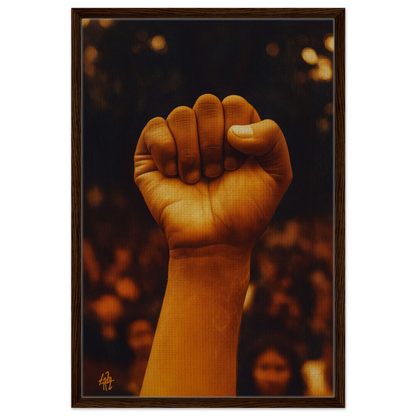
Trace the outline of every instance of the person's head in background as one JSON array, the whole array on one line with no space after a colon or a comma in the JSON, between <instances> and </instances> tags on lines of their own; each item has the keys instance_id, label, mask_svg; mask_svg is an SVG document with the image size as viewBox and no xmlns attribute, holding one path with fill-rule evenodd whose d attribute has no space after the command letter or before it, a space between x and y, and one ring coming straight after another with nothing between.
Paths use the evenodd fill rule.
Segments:
<instances>
[{"instance_id":1,"label":"person's head in background","mask_svg":"<svg viewBox=\"0 0 416 416\"><path fill-rule=\"evenodd\" d=\"M237 385L238 395L243 396L303 396L305 387L301 372L301 366L296 354L294 346L291 346L282 335L272 334L274 335L265 335L259 338L249 347L243 357L240 367Z\"/></svg>"},{"instance_id":2,"label":"person's head in background","mask_svg":"<svg viewBox=\"0 0 416 416\"><path fill-rule=\"evenodd\" d=\"M135 356L139 356L148 357L151 349L155 332L152 324L149 320L145 319L138 319L132 322L131 322L127 329L127 344Z\"/></svg>"}]
</instances>

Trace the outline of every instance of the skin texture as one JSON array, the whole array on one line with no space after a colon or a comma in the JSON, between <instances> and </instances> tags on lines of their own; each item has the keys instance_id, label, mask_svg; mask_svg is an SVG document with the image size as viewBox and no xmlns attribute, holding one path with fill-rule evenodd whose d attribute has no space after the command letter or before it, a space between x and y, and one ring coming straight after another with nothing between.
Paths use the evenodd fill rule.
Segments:
<instances>
[{"instance_id":1,"label":"skin texture","mask_svg":"<svg viewBox=\"0 0 416 416\"><path fill-rule=\"evenodd\" d=\"M253 367L253 377L258 395L263 396L284 396L287 392L292 376L292 372L289 361L284 356L279 354L275 349L271 348L262 353L255 361Z\"/></svg>"},{"instance_id":2,"label":"skin texture","mask_svg":"<svg viewBox=\"0 0 416 416\"><path fill-rule=\"evenodd\" d=\"M261 120L255 109L242 97L230 96L221 101L213 95L207 94L199 97L193 108L176 107L165 120L159 117L150 120L141 133L134 157L134 178L150 211L167 238L170 250L170 257L167 289L141 394L147 396L235 396L235 368L238 334L244 299L249 279L250 252L255 242L266 229L277 206L292 180L289 154L284 136L277 124L271 120Z\"/></svg>"},{"instance_id":3,"label":"skin texture","mask_svg":"<svg viewBox=\"0 0 416 416\"><path fill-rule=\"evenodd\" d=\"M167 237L170 249L185 248L197 248L213 244L252 245L264 231L292 178L289 155L284 137L278 125L270 120L261 121L253 107L241 97L231 96L224 99L222 103L213 94L199 97L193 108L179 107L173 110L166 121L160 117L150 120L140 136L135 155L135 179L153 216ZM240 138L228 129L234 125L251 125L255 138ZM250 153L256 157L247 157Z\"/></svg>"}]
</instances>

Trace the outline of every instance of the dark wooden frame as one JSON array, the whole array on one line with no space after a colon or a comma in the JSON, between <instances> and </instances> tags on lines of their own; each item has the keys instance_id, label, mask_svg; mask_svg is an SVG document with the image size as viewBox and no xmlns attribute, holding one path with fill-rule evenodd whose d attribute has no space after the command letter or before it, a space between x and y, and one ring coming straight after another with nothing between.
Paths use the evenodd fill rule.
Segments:
<instances>
[{"instance_id":1,"label":"dark wooden frame","mask_svg":"<svg viewBox=\"0 0 416 416\"><path fill-rule=\"evenodd\" d=\"M345 407L345 8L331 9L127 9L71 9L72 27L72 124L72 183L72 251L71 255L72 267L72 331L71 335L72 345L71 364L72 384L71 407L195 407ZM81 398L81 172L81 18L248 18L252 19L269 18L302 18L306 19L333 18L335 23L335 98L335 255L335 389L333 398L241 398L92 398Z\"/></svg>"}]
</instances>

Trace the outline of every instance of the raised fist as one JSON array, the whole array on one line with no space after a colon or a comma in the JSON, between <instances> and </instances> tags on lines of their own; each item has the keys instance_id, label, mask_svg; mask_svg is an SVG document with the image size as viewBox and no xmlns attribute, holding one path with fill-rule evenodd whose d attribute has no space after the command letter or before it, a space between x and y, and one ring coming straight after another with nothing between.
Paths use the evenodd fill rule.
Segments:
<instances>
[{"instance_id":1,"label":"raised fist","mask_svg":"<svg viewBox=\"0 0 416 416\"><path fill-rule=\"evenodd\" d=\"M159 117L150 120L141 133L134 156L134 178L150 211L167 238L170 250L199 248L217 244L226 244L237 247L250 248L266 229L277 206L292 180L292 173L289 155L284 135L278 125L272 120L261 120L255 109L244 99L238 96L229 96L222 101L209 93L198 98L193 109L184 106L175 108L165 120Z\"/></svg>"}]
</instances>

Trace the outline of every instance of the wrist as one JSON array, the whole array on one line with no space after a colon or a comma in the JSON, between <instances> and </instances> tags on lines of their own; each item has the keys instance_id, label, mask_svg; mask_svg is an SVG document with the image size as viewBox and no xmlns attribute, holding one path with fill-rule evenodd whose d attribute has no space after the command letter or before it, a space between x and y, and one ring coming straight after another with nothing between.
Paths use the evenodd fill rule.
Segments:
<instances>
[{"instance_id":1,"label":"wrist","mask_svg":"<svg viewBox=\"0 0 416 416\"><path fill-rule=\"evenodd\" d=\"M252 246L248 245L244 245L238 246L225 243L220 243L216 244L211 244L201 247L193 248L181 247L173 249L170 249L170 258L179 259L184 258L195 257L216 257L221 256L230 260L240 260L245 257L250 257Z\"/></svg>"},{"instance_id":2,"label":"wrist","mask_svg":"<svg viewBox=\"0 0 416 416\"><path fill-rule=\"evenodd\" d=\"M239 247L226 244L213 244L208 246L197 248L178 248L169 251L169 272L168 283L175 284L180 284L184 281L194 284L203 283L206 285L213 283L216 290L219 286L235 285L235 281L249 279L251 247Z\"/></svg>"},{"instance_id":3,"label":"wrist","mask_svg":"<svg viewBox=\"0 0 416 416\"><path fill-rule=\"evenodd\" d=\"M175 320L185 322L189 326L187 330L194 334L202 331L207 338L212 337L216 338L224 336L228 337L229 347L236 348L243 307L250 277L250 251L225 244L219 244L191 250L172 250L170 254L168 280L164 303L171 306L171 313L175 315Z\"/></svg>"}]
</instances>

